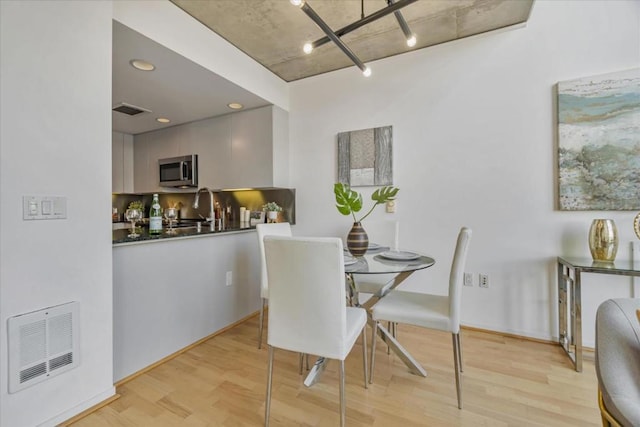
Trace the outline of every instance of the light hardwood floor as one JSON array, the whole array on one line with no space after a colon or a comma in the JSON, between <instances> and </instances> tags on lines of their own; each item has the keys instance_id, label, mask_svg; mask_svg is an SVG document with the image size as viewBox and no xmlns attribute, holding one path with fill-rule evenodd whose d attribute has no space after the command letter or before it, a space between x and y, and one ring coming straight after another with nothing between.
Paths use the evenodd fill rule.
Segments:
<instances>
[{"instance_id":1,"label":"light hardwood floor","mask_svg":"<svg viewBox=\"0 0 640 427\"><path fill-rule=\"evenodd\" d=\"M397 356L386 354L386 346L378 341L374 383L364 390L360 340L346 360L347 426L590 426L601 425L597 402L597 384L593 360L586 358L583 373L576 373L559 346L470 330L462 330L464 372L462 376L464 409L457 409L451 338L449 334L401 325L398 329L399 339L428 372L427 378L411 375ZM117 388L122 397L77 422L72 427L135 426L263 426L266 383L267 348L257 349L257 317L254 317ZM338 363L330 362L320 382L311 388L306 388L298 371L298 355L276 349L275 358L271 426L339 426Z\"/></svg>"}]
</instances>

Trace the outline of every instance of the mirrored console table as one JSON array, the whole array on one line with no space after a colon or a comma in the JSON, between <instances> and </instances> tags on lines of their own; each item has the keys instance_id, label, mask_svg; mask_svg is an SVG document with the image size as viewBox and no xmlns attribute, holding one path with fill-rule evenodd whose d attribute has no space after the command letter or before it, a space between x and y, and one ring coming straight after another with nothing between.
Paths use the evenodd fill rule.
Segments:
<instances>
[{"instance_id":1,"label":"mirrored console table","mask_svg":"<svg viewBox=\"0 0 640 427\"><path fill-rule=\"evenodd\" d=\"M633 260L617 260L613 262L594 261L590 258L557 257L558 279L559 329L559 343L572 361L576 371L582 372L583 355L582 338L581 273L594 273L629 276L640 276L640 266L634 265Z\"/></svg>"}]
</instances>

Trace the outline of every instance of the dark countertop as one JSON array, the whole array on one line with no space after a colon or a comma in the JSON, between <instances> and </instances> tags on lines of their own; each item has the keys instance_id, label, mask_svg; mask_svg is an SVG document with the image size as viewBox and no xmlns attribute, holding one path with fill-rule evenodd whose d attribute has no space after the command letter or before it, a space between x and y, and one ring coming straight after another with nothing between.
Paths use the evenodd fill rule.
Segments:
<instances>
[{"instance_id":1,"label":"dark countertop","mask_svg":"<svg viewBox=\"0 0 640 427\"><path fill-rule=\"evenodd\" d=\"M234 233L255 230L255 225L251 226L244 223L235 223L221 230L216 229L212 230L209 224L202 223L200 232L196 227L174 228L175 232L172 234L167 233L168 227L162 229L162 233L158 235L149 235L148 231L148 227L137 227L137 231L140 236L132 238L127 236L130 234L131 228L121 229L112 231L112 245L139 243L150 243L154 241L181 238L220 234Z\"/></svg>"}]
</instances>

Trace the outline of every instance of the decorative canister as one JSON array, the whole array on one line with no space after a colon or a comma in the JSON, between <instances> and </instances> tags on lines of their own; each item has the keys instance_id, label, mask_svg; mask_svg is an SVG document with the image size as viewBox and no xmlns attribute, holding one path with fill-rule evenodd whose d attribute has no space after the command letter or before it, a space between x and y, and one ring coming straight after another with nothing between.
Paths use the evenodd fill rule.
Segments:
<instances>
[{"instance_id":1,"label":"decorative canister","mask_svg":"<svg viewBox=\"0 0 640 427\"><path fill-rule=\"evenodd\" d=\"M268 211L267 214L267 218L269 223L274 223L278 222L278 212L276 211Z\"/></svg>"},{"instance_id":2,"label":"decorative canister","mask_svg":"<svg viewBox=\"0 0 640 427\"><path fill-rule=\"evenodd\" d=\"M595 261L614 261L618 247L618 235L616 226L614 220L610 219L594 219L591 225L589 233L589 245L592 256Z\"/></svg>"},{"instance_id":3,"label":"decorative canister","mask_svg":"<svg viewBox=\"0 0 640 427\"><path fill-rule=\"evenodd\" d=\"M362 226L360 222L355 222L349 233L347 237L347 247L349 251L352 255L356 257L360 257L364 255L368 248L368 236L366 232Z\"/></svg>"}]
</instances>

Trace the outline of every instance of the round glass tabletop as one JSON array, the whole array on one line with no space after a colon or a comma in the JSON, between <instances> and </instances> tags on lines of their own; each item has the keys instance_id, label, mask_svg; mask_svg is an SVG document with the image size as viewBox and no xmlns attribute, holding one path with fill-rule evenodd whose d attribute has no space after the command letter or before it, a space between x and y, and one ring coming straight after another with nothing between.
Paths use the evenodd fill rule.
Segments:
<instances>
[{"instance_id":1,"label":"round glass tabletop","mask_svg":"<svg viewBox=\"0 0 640 427\"><path fill-rule=\"evenodd\" d=\"M427 268L435 264L435 259L414 252L402 251L389 251L387 252L368 252L362 257L356 258L356 262L345 265L345 273L350 274L383 274L409 272Z\"/></svg>"}]
</instances>

